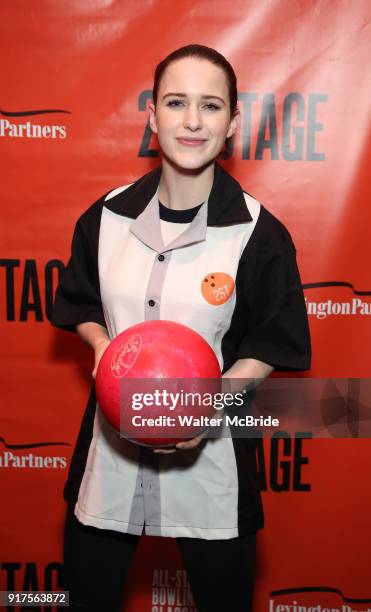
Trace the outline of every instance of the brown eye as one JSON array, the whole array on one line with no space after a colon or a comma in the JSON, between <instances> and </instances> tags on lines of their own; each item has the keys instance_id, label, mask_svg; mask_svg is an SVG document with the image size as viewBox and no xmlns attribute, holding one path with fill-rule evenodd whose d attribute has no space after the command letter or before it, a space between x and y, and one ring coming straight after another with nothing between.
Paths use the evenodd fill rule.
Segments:
<instances>
[{"instance_id":1,"label":"brown eye","mask_svg":"<svg viewBox=\"0 0 371 612\"><path fill-rule=\"evenodd\" d=\"M184 103L183 102L182 100L174 99L176 100L171 100L167 102L166 106L170 107L174 107L175 108L180 106Z\"/></svg>"},{"instance_id":2,"label":"brown eye","mask_svg":"<svg viewBox=\"0 0 371 612\"><path fill-rule=\"evenodd\" d=\"M213 103L209 103L205 105L205 109L213 111L221 109L219 108L221 107Z\"/></svg>"}]
</instances>

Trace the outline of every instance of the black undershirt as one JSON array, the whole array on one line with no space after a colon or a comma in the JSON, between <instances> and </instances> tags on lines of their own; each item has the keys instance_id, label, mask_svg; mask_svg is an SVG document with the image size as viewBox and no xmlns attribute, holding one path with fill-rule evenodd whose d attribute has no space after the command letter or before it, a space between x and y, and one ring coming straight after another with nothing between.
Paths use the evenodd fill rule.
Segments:
<instances>
[{"instance_id":1,"label":"black undershirt","mask_svg":"<svg viewBox=\"0 0 371 612\"><path fill-rule=\"evenodd\" d=\"M190 223L196 215L201 207L204 203L192 208L184 210L175 209L171 209L162 204L159 200L159 209L160 219L164 221L176 223Z\"/></svg>"}]
</instances>

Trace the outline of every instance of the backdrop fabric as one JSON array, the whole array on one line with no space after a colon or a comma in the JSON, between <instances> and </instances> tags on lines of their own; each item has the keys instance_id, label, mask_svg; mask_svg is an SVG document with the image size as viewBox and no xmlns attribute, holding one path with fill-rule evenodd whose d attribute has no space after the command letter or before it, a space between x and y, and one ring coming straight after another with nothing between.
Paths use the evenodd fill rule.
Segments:
<instances>
[{"instance_id":1,"label":"backdrop fabric","mask_svg":"<svg viewBox=\"0 0 371 612\"><path fill-rule=\"evenodd\" d=\"M238 76L241 128L232 145L223 152L221 163L252 194L287 226L295 242L310 323L313 353L312 369L299 377L331 379L329 392L336 394L336 379L348 379L349 392L370 376L371 340L370 214L369 205L370 78L369 73L371 3L367 0L166 0L66 0L3 1L0 6L2 85L0 117L1 180L1 385L3 401L0 432L1 534L0 590L57 590L62 587L62 531L65 508L62 491L91 382L92 353L76 336L51 327L49 320L59 277L68 259L74 223L82 212L108 190L129 183L158 165L158 146L149 128L147 109L150 102L154 67L166 54L183 45L196 42L216 48L230 60ZM371 610L370 563L370 444L354 423L345 436L314 440L293 432L263 440L257 447L266 524L258 536L258 562L254 603L256 612L356 611ZM195 610L185 572L173 541L162 538L143 537L132 570L124 609L130 612L191 612Z\"/></svg>"}]
</instances>

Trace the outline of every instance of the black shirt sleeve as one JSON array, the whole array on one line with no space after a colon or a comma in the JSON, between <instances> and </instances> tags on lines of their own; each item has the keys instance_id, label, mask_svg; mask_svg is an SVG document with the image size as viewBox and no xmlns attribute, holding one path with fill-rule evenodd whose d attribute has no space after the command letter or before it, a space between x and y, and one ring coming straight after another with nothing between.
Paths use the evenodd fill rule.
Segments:
<instances>
[{"instance_id":1,"label":"black shirt sleeve","mask_svg":"<svg viewBox=\"0 0 371 612\"><path fill-rule=\"evenodd\" d=\"M256 227L241 257L236 280L236 306L230 328L223 340L223 347L229 358L225 364L225 371L238 359L253 358L269 364L279 371L306 370L310 368L311 350L308 320L300 276L296 261L296 250L288 230L263 207Z\"/></svg>"},{"instance_id":2,"label":"black shirt sleeve","mask_svg":"<svg viewBox=\"0 0 371 612\"><path fill-rule=\"evenodd\" d=\"M75 331L75 325L85 322L96 322L105 327L105 322L100 295L98 268L98 246L100 219L102 207L98 202L85 213L80 218L76 224L72 241L71 256L61 278L56 294L51 320L52 325L71 331Z\"/></svg>"}]
</instances>

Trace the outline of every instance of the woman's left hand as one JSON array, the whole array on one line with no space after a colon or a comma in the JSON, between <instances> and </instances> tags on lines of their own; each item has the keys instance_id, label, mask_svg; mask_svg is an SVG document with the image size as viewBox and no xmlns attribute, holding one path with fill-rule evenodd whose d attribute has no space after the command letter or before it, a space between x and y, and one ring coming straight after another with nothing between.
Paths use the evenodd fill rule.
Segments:
<instances>
[{"instance_id":1,"label":"woman's left hand","mask_svg":"<svg viewBox=\"0 0 371 612\"><path fill-rule=\"evenodd\" d=\"M192 449L198 446L203 439L206 434L202 434L192 439L176 444L174 448L162 448L154 449L153 452L159 454L170 454L178 452L176 451L187 450Z\"/></svg>"},{"instance_id":2,"label":"woman's left hand","mask_svg":"<svg viewBox=\"0 0 371 612\"><path fill-rule=\"evenodd\" d=\"M161 454L170 454L185 450L190 450L197 447L200 443L208 434L209 428L207 428L200 435L189 440L185 440L178 443L172 448L158 448L153 450L154 453ZM215 410L210 418L219 418L223 416L223 411L219 410Z\"/></svg>"}]
</instances>

